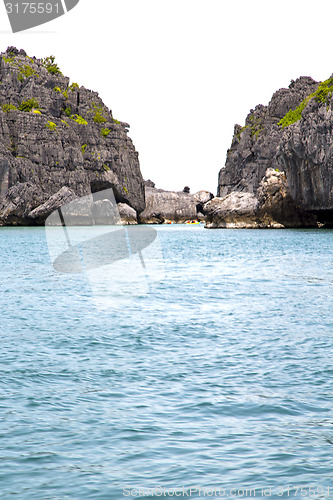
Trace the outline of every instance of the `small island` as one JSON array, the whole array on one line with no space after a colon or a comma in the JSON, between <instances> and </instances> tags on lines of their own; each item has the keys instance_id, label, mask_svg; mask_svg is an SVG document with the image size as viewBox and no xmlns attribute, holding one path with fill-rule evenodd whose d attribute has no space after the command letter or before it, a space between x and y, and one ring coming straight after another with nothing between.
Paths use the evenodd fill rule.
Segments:
<instances>
[{"instance_id":1,"label":"small island","mask_svg":"<svg viewBox=\"0 0 333 500\"><path fill-rule=\"evenodd\" d=\"M112 188L123 224L148 224L204 222L206 228L270 228L331 227L333 223L333 142L332 135L333 123L332 106L333 76L320 84L309 77L300 77L286 88L276 91L267 106L259 105L249 113L244 126L235 125L234 134L225 165L219 172L217 197L205 189L191 195L188 185L181 191L166 191L156 188L152 181L144 181L141 171L137 151L128 135L129 125L114 118L97 93L83 87L63 75L53 56L37 59L14 47L9 47L0 57L0 225L43 225L51 212L74 199ZM105 224L108 218L102 214L96 223ZM80 224L89 223L89 212L86 219L80 219ZM89 210L94 210L94 197Z\"/></svg>"}]
</instances>

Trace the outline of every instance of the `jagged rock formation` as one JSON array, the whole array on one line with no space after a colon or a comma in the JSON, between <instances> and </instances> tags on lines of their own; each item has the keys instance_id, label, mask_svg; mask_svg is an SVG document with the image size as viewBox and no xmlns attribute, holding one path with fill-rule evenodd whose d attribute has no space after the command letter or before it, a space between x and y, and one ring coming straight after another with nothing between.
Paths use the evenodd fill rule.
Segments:
<instances>
[{"instance_id":1,"label":"jagged rock formation","mask_svg":"<svg viewBox=\"0 0 333 500\"><path fill-rule=\"evenodd\" d=\"M252 193L235 191L224 197L216 197L204 205L204 211L206 215L206 228L272 228L316 226L316 218L311 214L300 209L296 204L291 195L284 172L279 172L269 167L261 181L258 189L256 195Z\"/></svg>"},{"instance_id":2,"label":"jagged rock formation","mask_svg":"<svg viewBox=\"0 0 333 500\"><path fill-rule=\"evenodd\" d=\"M145 189L146 209L140 214L139 219L140 223L147 224L159 224L165 222L171 222L180 223L190 219L195 219L197 214L196 207L196 203L191 195L183 192L175 192L158 189L146 185Z\"/></svg>"},{"instance_id":3,"label":"jagged rock formation","mask_svg":"<svg viewBox=\"0 0 333 500\"><path fill-rule=\"evenodd\" d=\"M36 221L37 224L40 223L42 224L51 213L76 199L75 192L71 189L65 186L47 200L44 204L40 205L28 214L28 218ZM13 217L14 209L15 208L11 208L10 212L11 212Z\"/></svg>"},{"instance_id":4,"label":"jagged rock formation","mask_svg":"<svg viewBox=\"0 0 333 500\"><path fill-rule=\"evenodd\" d=\"M0 224L42 224L54 206L67 200L66 187L70 190L70 198L83 196L112 187L117 202L129 205L138 215L145 207L144 183L140 170L137 152L127 134L129 125L115 120L109 110L96 93L70 82L60 71L52 57L43 60L28 57L25 52L12 47L0 55Z\"/></svg>"},{"instance_id":5,"label":"jagged rock formation","mask_svg":"<svg viewBox=\"0 0 333 500\"><path fill-rule=\"evenodd\" d=\"M315 213L320 221L333 223L333 113L332 109L333 101L331 95L325 104L312 99L303 111L301 120L286 128L280 142L277 154L280 167L286 174L293 199L306 210Z\"/></svg>"},{"instance_id":6,"label":"jagged rock formation","mask_svg":"<svg viewBox=\"0 0 333 500\"><path fill-rule=\"evenodd\" d=\"M147 224L158 224L170 222L177 223L183 223L187 221L200 220L205 220L203 209L204 204L214 196L207 191L200 191L192 195L183 191L178 192L161 190L154 187L156 185L151 181L146 181L145 191L146 207L144 211L140 214L139 219L140 223Z\"/></svg>"},{"instance_id":7,"label":"jagged rock formation","mask_svg":"<svg viewBox=\"0 0 333 500\"><path fill-rule=\"evenodd\" d=\"M257 227L257 223L254 214L258 206L258 200L252 193L233 192L224 197L216 197L204 205L206 217L206 228L248 228Z\"/></svg>"},{"instance_id":8,"label":"jagged rock formation","mask_svg":"<svg viewBox=\"0 0 333 500\"><path fill-rule=\"evenodd\" d=\"M259 105L247 115L245 126L236 125L231 147L228 151L225 167L219 171L218 197L226 200L221 205L221 201L214 201L215 212L206 207L209 227L225 227L229 223L227 206L230 206L231 198L224 199L232 193L245 193L253 195L258 200L252 216L252 227L287 227L316 226L317 222L327 224L333 223L333 118L332 107L333 77L320 84L309 77L302 77L291 83L288 89L281 89L275 92L268 106ZM230 207L233 224L238 213ZM238 223L243 224L244 212L239 214ZM240 203L240 198L234 195L235 202ZM251 209L251 202L247 208Z\"/></svg>"},{"instance_id":9,"label":"jagged rock formation","mask_svg":"<svg viewBox=\"0 0 333 500\"><path fill-rule=\"evenodd\" d=\"M226 166L220 170L217 196L222 197L234 191L256 193L261 180L264 176L267 168L280 168L277 158L277 152L281 139L283 131L278 123L290 109L294 109L309 95L316 90L319 84L309 77L301 77L290 85L289 89L281 89L274 93L268 106L258 105L255 110L251 110L246 119L245 126L235 125L234 135L231 146L227 153Z\"/></svg>"},{"instance_id":10,"label":"jagged rock formation","mask_svg":"<svg viewBox=\"0 0 333 500\"><path fill-rule=\"evenodd\" d=\"M119 203L117 206L119 213L122 225L133 225L138 223L137 218L137 214L135 210L131 207L128 205L124 203Z\"/></svg>"}]
</instances>

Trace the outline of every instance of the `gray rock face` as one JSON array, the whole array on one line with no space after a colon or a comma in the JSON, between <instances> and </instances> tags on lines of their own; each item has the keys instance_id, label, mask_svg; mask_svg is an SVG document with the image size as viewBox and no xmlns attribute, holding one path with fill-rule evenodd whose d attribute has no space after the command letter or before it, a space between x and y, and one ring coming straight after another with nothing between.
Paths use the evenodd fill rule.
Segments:
<instances>
[{"instance_id":1,"label":"gray rock face","mask_svg":"<svg viewBox=\"0 0 333 500\"><path fill-rule=\"evenodd\" d=\"M258 199L251 193L233 192L222 198L217 196L204 205L204 209L206 216L206 228L249 228L258 227L254 214L258 206Z\"/></svg>"},{"instance_id":2,"label":"gray rock face","mask_svg":"<svg viewBox=\"0 0 333 500\"><path fill-rule=\"evenodd\" d=\"M193 195L193 196L196 201L203 206L203 205L209 201L213 198L214 198L214 195L208 191L202 190L197 192Z\"/></svg>"},{"instance_id":3,"label":"gray rock face","mask_svg":"<svg viewBox=\"0 0 333 500\"><path fill-rule=\"evenodd\" d=\"M0 224L42 224L47 211L48 200L67 186L78 198L104 189L113 188L117 203L127 203L139 214L145 207L144 183L140 170L137 152L127 134L129 126L114 119L111 112L104 104L96 93L75 84L69 85L69 79L60 73L55 63L31 58L21 51L16 53L12 51L0 54ZM39 206L43 206L39 212L34 212Z\"/></svg>"},{"instance_id":4,"label":"gray rock face","mask_svg":"<svg viewBox=\"0 0 333 500\"><path fill-rule=\"evenodd\" d=\"M138 223L136 211L131 207L128 205L123 203L119 203L117 206L120 216L122 225L133 225Z\"/></svg>"},{"instance_id":5,"label":"gray rock face","mask_svg":"<svg viewBox=\"0 0 333 500\"><path fill-rule=\"evenodd\" d=\"M268 106L259 105L247 115L245 126L235 125L234 134L231 147L228 151L225 168L220 169L218 185L218 196L223 197L234 191L256 193L260 183L265 174L267 168L282 168L277 158L278 150L283 133L278 123L290 109L294 109L309 95L317 89L318 83L309 77L302 77L290 84L289 89L281 89L274 93Z\"/></svg>"},{"instance_id":6,"label":"gray rock face","mask_svg":"<svg viewBox=\"0 0 333 500\"><path fill-rule=\"evenodd\" d=\"M204 205L204 211L206 214L206 228L270 228L317 227L317 221L314 215L303 210L297 205L291 195L285 173L269 168L260 183L256 194L245 192L239 192L235 191L222 198L216 197Z\"/></svg>"},{"instance_id":7,"label":"gray rock face","mask_svg":"<svg viewBox=\"0 0 333 500\"><path fill-rule=\"evenodd\" d=\"M48 216L54 211L66 204L72 202L76 197L74 191L65 186L47 200L44 204L40 205L35 209L28 213L28 219L32 219L38 221L45 221ZM22 218L24 217L24 213L22 213Z\"/></svg>"},{"instance_id":8,"label":"gray rock face","mask_svg":"<svg viewBox=\"0 0 333 500\"><path fill-rule=\"evenodd\" d=\"M306 210L315 212L325 221L326 216L332 217L328 212L333 210L333 113L332 109L333 101L331 97L325 105L312 100L304 110L300 121L286 128L279 145L278 152L278 160L281 168L285 170L290 188L291 194L295 201Z\"/></svg>"},{"instance_id":9,"label":"gray rock face","mask_svg":"<svg viewBox=\"0 0 333 500\"><path fill-rule=\"evenodd\" d=\"M258 205L257 209L254 215L260 227L264 228L275 227L295 228L300 227L317 227L317 220L314 215L302 209L295 201L291 194L285 173L269 168L266 172L264 177L261 182L257 191Z\"/></svg>"},{"instance_id":10,"label":"gray rock face","mask_svg":"<svg viewBox=\"0 0 333 500\"><path fill-rule=\"evenodd\" d=\"M147 186L145 187L146 209L140 214L139 219L140 223L147 224L152 224L168 222L182 223L188 220L192 220L197 219L197 210L198 200L192 195L188 193L180 192L166 191Z\"/></svg>"},{"instance_id":11,"label":"gray rock face","mask_svg":"<svg viewBox=\"0 0 333 500\"><path fill-rule=\"evenodd\" d=\"M268 106L258 105L247 117L245 127L235 126L235 131L231 147L228 151L226 164L219 174L218 196L222 198L233 192L253 193L258 199L260 208L260 218L264 217L264 210L267 210L266 222L270 220L281 220L284 227L312 226L316 223L333 226L333 133L333 76L326 81L319 84L308 77L302 77L291 83L288 89L281 89L274 94ZM291 117L284 128L279 122L290 110L294 110L302 103L297 116ZM272 172L277 169L284 172L286 178L282 183L282 178L272 184ZM266 199L263 202L263 178L271 167L270 177L265 179ZM273 184L279 187L276 193L270 193Z\"/></svg>"}]
</instances>

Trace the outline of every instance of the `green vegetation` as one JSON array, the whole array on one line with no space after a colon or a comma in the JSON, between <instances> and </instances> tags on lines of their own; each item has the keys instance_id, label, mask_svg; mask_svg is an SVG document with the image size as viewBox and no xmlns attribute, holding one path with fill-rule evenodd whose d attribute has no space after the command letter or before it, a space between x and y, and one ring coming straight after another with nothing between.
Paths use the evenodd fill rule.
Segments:
<instances>
[{"instance_id":1,"label":"green vegetation","mask_svg":"<svg viewBox=\"0 0 333 500\"><path fill-rule=\"evenodd\" d=\"M67 100L68 98L68 94L67 90L62 91L60 87L57 86L53 88L54 91L62 93Z\"/></svg>"},{"instance_id":2,"label":"green vegetation","mask_svg":"<svg viewBox=\"0 0 333 500\"><path fill-rule=\"evenodd\" d=\"M128 193L128 191L126 187L124 185L123 190L124 190L127 195Z\"/></svg>"},{"instance_id":3,"label":"green vegetation","mask_svg":"<svg viewBox=\"0 0 333 500\"><path fill-rule=\"evenodd\" d=\"M249 129L251 133L251 137L256 140L257 140L259 136L263 131L264 133L263 121L262 117L254 116L256 115L251 115L248 120L249 124L242 127L236 135L239 141L240 139L241 134L245 129Z\"/></svg>"},{"instance_id":4,"label":"green vegetation","mask_svg":"<svg viewBox=\"0 0 333 500\"><path fill-rule=\"evenodd\" d=\"M65 112L65 114L69 117L73 116L72 115L72 111L70 107L66 107Z\"/></svg>"},{"instance_id":5,"label":"green vegetation","mask_svg":"<svg viewBox=\"0 0 333 500\"><path fill-rule=\"evenodd\" d=\"M303 111L311 99L313 99L317 102L329 106L329 101L332 96L333 90L333 76L327 80L323 82L318 86L317 90L302 101L298 107L294 110L290 109L282 119L277 124L284 128L296 122L301 119Z\"/></svg>"},{"instance_id":6,"label":"green vegetation","mask_svg":"<svg viewBox=\"0 0 333 500\"><path fill-rule=\"evenodd\" d=\"M85 152L87 147L87 144L83 144L81 147L82 152L83 156Z\"/></svg>"},{"instance_id":7,"label":"green vegetation","mask_svg":"<svg viewBox=\"0 0 333 500\"><path fill-rule=\"evenodd\" d=\"M37 100L34 98L32 98L26 101L22 101L18 109L21 111L28 112L29 112L33 109L37 109L39 108L39 104Z\"/></svg>"},{"instance_id":8,"label":"green vegetation","mask_svg":"<svg viewBox=\"0 0 333 500\"><path fill-rule=\"evenodd\" d=\"M75 114L73 116L72 114L70 118L76 122L77 123L81 125L88 125L88 123L82 116Z\"/></svg>"},{"instance_id":9,"label":"green vegetation","mask_svg":"<svg viewBox=\"0 0 333 500\"><path fill-rule=\"evenodd\" d=\"M69 127L69 125L65 120L61 120L61 121L65 126Z\"/></svg>"},{"instance_id":10,"label":"green vegetation","mask_svg":"<svg viewBox=\"0 0 333 500\"><path fill-rule=\"evenodd\" d=\"M317 91L313 94L316 101L317 102L324 103L328 104L328 100L331 98L333 90L333 77L332 77L327 80L321 83L318 87Z\"/></svg>"},{"instance_id":11,"label":"green vegetation","mask_svg":"<svg viewBox=\"0 0 333 500\"><path fill-rule=\"evenodd\" d=\"M43 59L42 58L42 63L49 73L54 74L58 74L62 75L62 73L59 68L58 66L55 62L55 56L50 56Z\"/></svg>"},{"instance_id":12,"label":"green vegetation","mask_svg":"<svg viewBox=\"0 0 333 500\"><path fill-rule=\"evenodd\" d=\"M39 76L35 70L29 65L24 65L20 67L19 71L18 80L22 82L25 79L23 78L28 78L32 76L34 76L39 77Z\"/></svg>"},{"instance_id":13,"label":"green vegetation","mask_svg":"<svg viewBox=\"0 0 333 500\"><path fill-rule=\"evenodd\" d=\"M118 124L122 123L118 120L113 118L113 122L117 124Z\"/></svg>"},{"instance_id":14,"label":"green vegetation","mask_svg":"<svg viewBox=\"0 0 333 500\"><path fill-rule=\"evenodd\" d=\"M45 126L50 130L52 131L56 130L57 126L54 122L50 121L48 121Z\"/></svg>"},{"instance_id":15,"label":"green vegetation","mask_svg":"<svg viewBox=\"0 0 333 500\"><path fill-rule=\"evenodd\" d=\"M8 111L12 110L16 110L17 108L17 107L11 104L6 104L2 105L2 110L7 113Z\"/></svg>"},{"instance_id":16,"label":"green vegetation","mask_svg":"<svg viewBox=\"0 0 333 500\"><path fill-rule=\"evenodd\" d=\"M282 128L284 128L298 121L302 117L302 113L309 101L314 95L315 94L310 94L307 98L303 100L299 106L294 110L289 110L286 114L278 123Z\"/></svg>"},{"instance_id":17,"label":"green vegetation","mask_svg":"<svg viewBox=\"0 0 333 500\"><path fill-rule=\"evenodd\" d=\"M107 121L104 115L104 109L102 105L97 105L96 103L92 103L91 105L93 109L90 111L88 112L93 113L94 113L94 117L93 119L95 123L104 123Z\"/></svg>"},{"instance_id":18,"label":"green vegetation","mask_svg":"<svg viewBox=\"0 0 333 500\"><path fill-rule=\"evenodd\" d=\"M68 88L68 90L73 91L76 89L79 89L79 85L77 83L73 82Z\"/></svg>"},{"instance_id":19,"label":"green vegetation","mask_svg":"<svg viewBox=\"0 0 333 500\"><path fill-rule=\"evenodd\" d=\"M250 120L251 126L250 124L251 133L251 137L257 139L260 133L264 132L263 123L262 117L258 117L254 115L252 115L251 117L250 115Z\"/></svg>"},{"instance_id":20,"label":"green vegetation","mask_svg":"<svg viewBox=\"0 0 333 500\"><path fill-rule=\"evenodd\" d=\"M103 168L107 171L110 171L110 168L105 164L103 164Z\"/></svg>"},{"instance_id":21,"label":"green vegetation","mask_svg":"<svg viewBox=\"0 0 333 500\"><path fill-rule=\"evenodd\" d=\"M101 131L101 135L106 138L109 134L110 134L111 130L107 128L102 128Z\"/></svg>"},{"instance_id":22,"label":"green vegetation","mask_svg":"<svg viewBox=\"0 0 333 500\"><path fill-rule=\"evenodd\" d=\"M40 114L41 115L42 114L39 110L35 109L33 109L32 112L36 114Z\"/></svg>"},{"instance_id":23,"label":"green vegetation","mask_svg":"<svg viewBox=\"0 0 333 500\"><path fill-rule=\"evenodd\" d=\"M15 58L15 56L11 57L7 57L9 58L3 57L2 58L4 62L9 64L12 63Z\"/></svg>"},{"instance_id":24,"label":"green vegetation","mask_svg":"<svg viewBox=\"0 0 333 500\"><path fill-rule=\"evenodd\" d=\"M100 111L96 111L93 119L95 123L102 123L106 122L106 119Z\"/></svg>"}]
</instances>

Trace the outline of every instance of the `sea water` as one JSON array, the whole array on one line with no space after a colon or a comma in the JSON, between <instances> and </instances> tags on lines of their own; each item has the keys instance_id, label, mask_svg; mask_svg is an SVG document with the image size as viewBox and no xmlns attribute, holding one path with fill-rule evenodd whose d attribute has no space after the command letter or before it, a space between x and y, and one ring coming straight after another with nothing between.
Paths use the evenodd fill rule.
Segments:
<instances>
[{"instance_id":1,"label":"sea water","mask_svg":"<svg viewBox=\"0 0 333 500\"><path fill-rule=\"evenodd\" d=\"M124 305L102 310L96 307L90 282L80 275L61 275L54 270L49 255L44 228L0 228L1 285L0 500L64 500L189 497L333 498L333 256L333 232L322 230L206 230L201 226L156 226L163 255L164 275L153 291L133 297Z\"/></svg>"}]
</instances>

